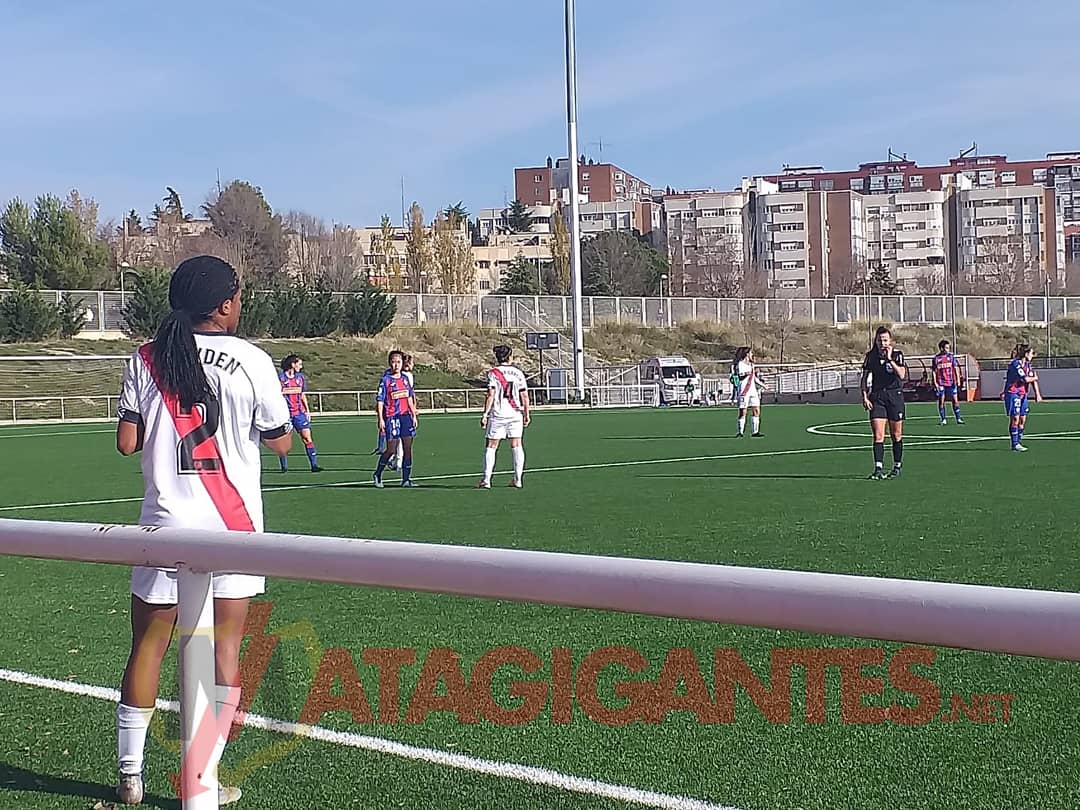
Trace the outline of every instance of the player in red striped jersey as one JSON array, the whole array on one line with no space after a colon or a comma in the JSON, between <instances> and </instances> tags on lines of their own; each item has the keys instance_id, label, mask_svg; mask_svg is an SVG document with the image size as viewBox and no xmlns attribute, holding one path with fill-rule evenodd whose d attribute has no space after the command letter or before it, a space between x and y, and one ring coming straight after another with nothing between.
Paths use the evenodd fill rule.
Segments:
<instances>
[{"instance_id":1,"label":"player in red striped jersey","mask_svg":"<svg viewBox=\"0 0 1080 810\"><path fill-rule=\"evenodd\" d=\"M525 453L522 440L524 430L531 422L529 397L526 378L523 372L512 364L512 349L505 345L494 346L493 352L498 364L488 372L488 391L481 422L486 434L483 477L476 487L482 489L490 489L498 447L502 439L508 439L512 450L514 474L509 486L518 489L522 488L525 459Z\"/></svg>"},{"instance_id":2,"label":"player in red striped jersey","mask_svg":"<svg viewBox=\"0 0 1080 810\"><path fill-rule=\"evenodd\" d=\"M260 349L234 336L240 317L240 279L232 266L215 257L199 256L181 263L171 278L169 296L171 311L152 342L140 347L126 366L120 399L117 450L125 456L141 451L144 496L139 525L250 532L263 530L260 443L281 457L288 453L293 436L290 417L273 360ZM143 796L143 756L146 736L158 692L160 671L177 619L176 573L174 569L134 567L131 606L132 646L123 679L117 715L120 801L139 804ZM217 740L206 764L207 773L215 773L240 697L239 651L250 597L264 592L264 578L240 574L213 574L217 678ZM240 798L238 788L220 788L219 803L230 804Z\"/></svg>"}]
</instances>

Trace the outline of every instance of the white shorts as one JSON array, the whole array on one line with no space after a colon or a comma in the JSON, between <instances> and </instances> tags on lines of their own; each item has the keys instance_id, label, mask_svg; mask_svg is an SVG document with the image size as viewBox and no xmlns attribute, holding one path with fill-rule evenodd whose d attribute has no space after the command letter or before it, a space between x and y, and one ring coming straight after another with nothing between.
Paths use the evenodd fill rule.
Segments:
<instances>
[{"instance_id":1,"label":"white shorts","mask_svg":"<svg viewBox=\"0 0 1080 810\"><path fill-rule=\"evenodd\" d=\"M523 436L524 428L524 421L523 417L490 417L487 426L486 439L519 439Z\"/></svg>"},{"instance_id":2,"label":"white shorts","mask_svg":"<svg viewBox=\"0 0 1080 810\"><path fill-rule=\"evenodd\" d=\"M740 396L739 399L738 406L740 410L749 408L760 407L760 392L754 391L744 396Z\"/></svg>"},{"instance_id":3,"label":"white shorts","mask_svg":"<svg viewBox=\"0 0 1080 810\"><path fill-rule=\"evenodd\" d=\"M166 605L174 605L178 603L176 569L145 567L134 567L132 571L131 590L133 594L149 604ZM229 574L214 574L212 578L214 598L231 599L251 598L265 592L265 577L252 575L228 573Z\"/></svg>"}]
</instances>

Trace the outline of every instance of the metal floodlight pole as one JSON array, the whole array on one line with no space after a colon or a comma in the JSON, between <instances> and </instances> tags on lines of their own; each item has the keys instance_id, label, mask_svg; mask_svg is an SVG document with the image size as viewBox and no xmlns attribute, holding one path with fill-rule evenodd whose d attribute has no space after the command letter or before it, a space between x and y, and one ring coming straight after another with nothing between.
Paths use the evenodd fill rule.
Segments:
<instances>
[{"instance_id":1,"label":"metal floodlight pole","mask_svg":"<svg viewBox=\"0 0 1080 810\"><path fill-rule=\"evenodd\" d=\"M567 115L569 170L570 218L569 228L570 236L570 254L571 288L573 299L573 345L575 386L579 403L585 400L583 335L582 316L582 292L580 214L577 162L578 147L575 36L575 19L574 0L565 0Z\"/></svg>"}]
</instances>

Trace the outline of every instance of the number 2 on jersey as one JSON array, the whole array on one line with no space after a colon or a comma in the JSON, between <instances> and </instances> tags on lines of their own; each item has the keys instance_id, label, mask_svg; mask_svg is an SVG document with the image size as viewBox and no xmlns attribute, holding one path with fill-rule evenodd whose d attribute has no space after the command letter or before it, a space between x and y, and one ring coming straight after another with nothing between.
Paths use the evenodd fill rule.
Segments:
<instances>
[{"instance_id":1,"label":"number 2 on jersey","mask_svg":"<svg viewBox=\"0 0 1080 810\"><path fill-rule=\"evenodd\" d=\"M181 439L178 446L178 472L182 475L198 474L210 472L219 472L222 468L222 461L216 444L211 444L197 459L195 455L199 448L214 438L220 426L221 407L216 398L207 403L196 403L190 412L179 411L176 418L176 425L181 434Z\"/></svg>"}]
</instances>

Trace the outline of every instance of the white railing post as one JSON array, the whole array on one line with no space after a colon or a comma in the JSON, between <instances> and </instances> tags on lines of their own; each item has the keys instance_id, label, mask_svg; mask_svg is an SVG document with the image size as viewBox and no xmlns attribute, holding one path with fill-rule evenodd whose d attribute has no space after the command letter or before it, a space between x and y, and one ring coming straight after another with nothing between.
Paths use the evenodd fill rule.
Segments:
<instances>
[{"instance_id":1,"label":"white railing post","mask_svg":"<svg viewBox=\"0 0 1080 810\"><path fill-rule=\"evenodd\" d=\"M357 413L358 415L362 413L362 409L361 392L357 391L356 393L357 409Z\"/></svg>"},{"instance_id":2,"label":"white railing post","mask_svg":"<svg viewBox=\"0 0 1080 810\"><path fill-rule=\"evenodd\" d=\"M66 421L65 408L65 397L59 397L60 407L60 417L62 421Z\"/></svg>"},{"instance_id":3,"label":"white railing post","mask_svg":"<svg viewBox=\"0 0 1080 810\"><path fill-rule=\"evenodd\" d=\"M181 564L177 570L179 645L180 718L181 724L181 797L183 810L219 810L217 768L208 767L218 739L217 696L214 627L214 609L211 574L194 570ZM223 728L222 732L227 738L229 730Z\"/></svg>"}]
</instances>

